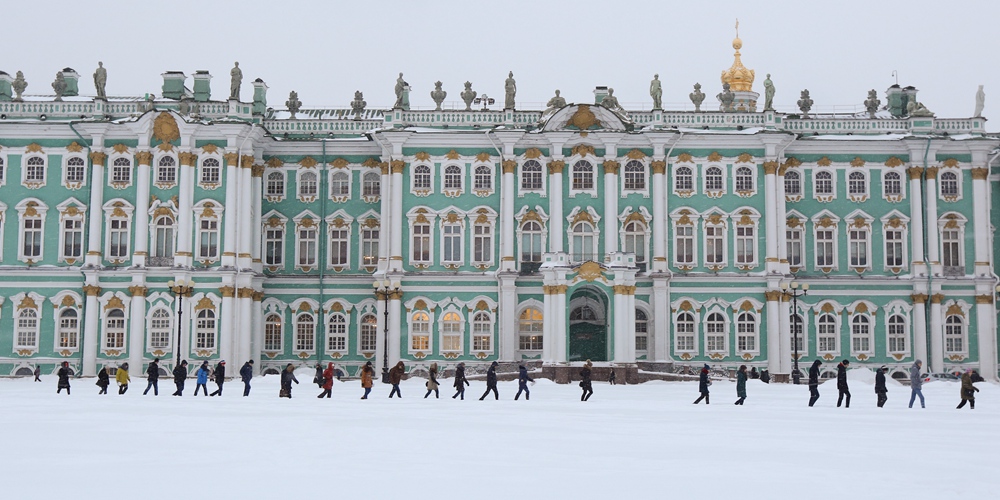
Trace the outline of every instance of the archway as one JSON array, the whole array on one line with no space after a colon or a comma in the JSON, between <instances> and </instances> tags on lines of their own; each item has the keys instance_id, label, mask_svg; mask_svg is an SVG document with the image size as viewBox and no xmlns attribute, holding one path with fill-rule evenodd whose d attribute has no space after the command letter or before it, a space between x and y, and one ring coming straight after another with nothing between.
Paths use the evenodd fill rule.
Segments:
<instances>
[{"instance_id":1,"label":"archway","mask_svg":"<svg viewBox=\"0 0 1000 500\"><path fill-rule=\"evenodd\" d=\"M589 359L593 361L608 361L608 298L600 289L588 285L580 288L573 292L569 305L569 361L583 361Z\"/></svg>"}]
</instances>

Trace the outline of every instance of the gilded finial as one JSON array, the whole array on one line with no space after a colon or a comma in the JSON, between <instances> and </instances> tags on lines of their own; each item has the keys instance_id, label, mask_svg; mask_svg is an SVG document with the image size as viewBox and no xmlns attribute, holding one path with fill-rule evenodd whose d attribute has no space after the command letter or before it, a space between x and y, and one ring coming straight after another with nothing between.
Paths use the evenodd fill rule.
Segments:
<instances>
[{"instance_id":1,"label":"gilded finial","mask_svg":"<svg viewBox=\"0 0 1000 500\"><path fill-rule=\"evenodd\" d=\"M739 37L739 22L737 18L735 27L736 35L732 43L734 50L734 61L729 70L723 71L721 77L722 83L728 83L732 91L752 91L752 86L754 79L754 71L746 68L742 65L740 50L742 47L742 41Z\"/></svg>"}]
</instances>

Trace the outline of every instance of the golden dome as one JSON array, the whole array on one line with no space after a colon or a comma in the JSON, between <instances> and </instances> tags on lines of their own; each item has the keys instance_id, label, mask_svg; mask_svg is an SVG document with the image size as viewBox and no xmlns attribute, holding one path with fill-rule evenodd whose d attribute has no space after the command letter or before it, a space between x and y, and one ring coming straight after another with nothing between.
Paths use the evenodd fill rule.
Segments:
<instances>
[{"instance_id":1,"label":"golden dome","mask_svg":"<svg viewBox=\"0 0 1000 500\"><path fill-rule=\"evenodd\" d=\"M736 25L737 33L736 38L733 40L732 45L735 51L733 65L727 70L722 72L721 77L722 83L729 83L731 91L752 91L752 85L755 77L754 70L748 69L742 64L740 50L742 47L742 41L739 37L738 32L738 20Z\"/></svg>"}]
</instances>

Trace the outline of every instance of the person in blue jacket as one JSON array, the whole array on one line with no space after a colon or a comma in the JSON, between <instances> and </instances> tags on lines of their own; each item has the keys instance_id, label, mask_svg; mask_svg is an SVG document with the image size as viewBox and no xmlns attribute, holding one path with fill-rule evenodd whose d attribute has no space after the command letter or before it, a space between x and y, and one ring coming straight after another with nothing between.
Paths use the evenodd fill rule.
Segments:
<instances>
[{"instance_id":1,"label":"person in blue jacket","mask_svg":"<svg viewBox=\"0 0 1000 500\"><path fill-rule=\"evenodd\" d=\"M207 384L211 369L209 367L208 361L204 361L202 365L199 368L196 373L197 378L196 383L196 390L194 395L197 396L199 392L199 388L204 390L204 395L208 397Z\"/></svg>"},{"instance_id":2,"label":"person in blue jacket","mask_svg":"<svg viewBox=\"0 0 1000 500\"><path fill-rule=\"evenodd\" d=\"M517 393L514 399L517 401L523 390L527 401L530 399L530 392L527 385L528 382L534 382L534 380L528 376L527 369L522 363L519 367L519 388Z\"/></svg>"}]
</instances>

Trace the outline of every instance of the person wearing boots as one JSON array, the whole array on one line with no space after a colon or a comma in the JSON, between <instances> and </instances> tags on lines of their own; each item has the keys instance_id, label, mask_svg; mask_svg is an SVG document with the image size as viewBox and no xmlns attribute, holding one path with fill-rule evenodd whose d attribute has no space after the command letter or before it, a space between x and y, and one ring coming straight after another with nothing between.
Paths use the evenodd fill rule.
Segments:
<instances>
[{"instance_id":1,"label":"person wearing boots","mask_svg":"<svg viewBox=\"0 0 1000 500\"><path fill-rule=\"evenodd\" d=\"M175 393L171 394L174 396L181 396L184 388L185 381L188 375L188 371L187 369L188 363L186 360L182 360L181 364L174 368L173 372L172 372L176 389Z\"/></svg>"},{"instance_id":2,"label":"person wearing boots","mask_svg":"<svg viewBox=\"0 0 1000 500\"><path fill-rule=\"evenodd\" d=\"M313 382L317 384L319 388L322 388L324 384L324 375L323 377L324 370L319 362L316 364L315 370L315 374Z\"/></svg>"},{"instance_id":3,"label":"person wearing boots","mask_svg":"<svg viewBox=\"0 0 1000 500\"><path fill-rule=\"evenodd\" d=\"M909 404L909 408L912 408L915 400L919 396L921 408L925 408L925 401L922 392L922 386L923 378L921 373L922 367L922 361L918 359L914 362L909 371L909 375L911 387L911 398Z\"/></svg>"},{"instance_id":4,"label":"person wearing boots","mask_svg":"<svg viewBox=\"0 0 1000 500\"><path fill-rule=\"evenodd\" d=\"M439 385L436 378L438 370L438 366L436 362L431 364L428 372L429 376L429 380L425 383L427 391L424 397L426 399L431 393L433 391L435 395L435 398L439 398Z\"/></svg>"},{"instance_id":5,"label":"person wearing boots","mask_svg":"<svg viewBox=\"0 0 1000 500\"><path fill-rule=\"evenodd\" d=\"M129 369L129 364L125 361L118 369L116 373L116 381L119 385L119 395L123 395L127 391L130 380L128 369Z\"/></svg>"},{"instance_id":6,"label":"person wearing boots","mask_svg":"<svg viewBox=\"0 0 1000 500\"><path fill-rule=\"evenodd\" d=\"M980 391L974 386L973 379L973 369L968 369L963 374L961 378L961 401L957 408L961 410L968 401L971 410L975 408L975 393Z\"/></svg>"},{"instance_id":7,"label":"person wearing boots","mask_svg":"<svg viewBox=\"0 0 1000 500\"><path fill-rule=\"evenodd\" d=\"M98 374L97 381L96 385L102 389L98 393L107 395L107 389L110 384L110 377L108 372L107 367L103 367Z\"/></svg>"},{"instance_id":8,"label":"person wearing boots","mask_svg":"<svg viewBox=\"0 0 1000 500\"><path fill-rule=\"evenodd\" d=\"M321 398L325 397L330 399L332 392L333 379L335 378L334 363L330 362L327 367L323 372L324 383L322 387L324 390L316 397Z\"/></svg>"},{"instance_id":9,"label":"person wearing boots","mask_svg":"<svg viewBox=\"0 0 1000 500\"><path fill-rule=\"evenodd\" d=\"M241 380L244 384L244 391L243 396L246 397L250 394L251 386L250 382L251 382L253 374L253 367L254 362L252 359L248 361L241 367L240 372Z\"/></svg>"},{"instance_id":10,"label":"person wearing boots","mask_svg":"<svg viewBox=\"0 0 1000 500\"><path fill-rule=\"evenodd\" d=\"M523 390L527 401L530 399L530 392L527 385L529 381L530 382L534 383L534 381L528 374L527 369L525 365L521 364L519 367L519 388L517 393L514 399L517 401Z\"/></svg>"},{"instance_id":11,"label":"person wearing boots","mask_svg":"<svg viewBox=\"0 0 1000 500\"><path fill-rule=\"evenodd\" d=\"M393 386L389 396L390 400L394 394L402 398L399 386L405 371L405 364L400 360L389 372L390 384Z\"/></svg>"},{"instance_id":12,"label":"person wearing boots","mask_svg":"<svg viewBox=\"0 0 1000 500\"><path fill-rule=\"evenodd\" d=\"M373 384L373 380L375 373L375 371L372 365L371 361L367 361L361 371L361 385L365 391L361 399L368 399L368 395L370 394Z\"/></svg>"},{"instance_id":13,"label":"person wearing boots","mask_svg":"<svg viewBox=\"0 0 1000 500\"><path fill-rule=\"evenodd\" d=\"M464 362L460 362L456 368L454 386L457 392L453 395L452 400L460 396L461 400L464 400L465 387L469 385L469 383L465 376L465 367Z\"/></svg>"},{"instance_id":14,"label":"person wearing boots","mask_svg":"<svg viewBox=\"0 0 1000 500\"><path fill-rule=\"evenodd\" d=\"M820 367L822 363L821 359L816 359L808 370L808 383L810 394L809 407L812 407L819 398L820 394L818 390L820 371Z\"/></svg>"},{"instance_id":15,"label":"person wearing boots","mask_svg":"<svg viewBox=\"0 0 1000 500\"><path fill-rule=\"evenodd\" d=\"M36 365L33 371L34 378L34 382L41 382L41 381L40 377L41 373L40 365Z\"/></svg>"},{"instance_id":16,"label":"person wearing boots","mask_svg":"<svg viewBox=\"0 0 1000 500\"><path fill-rule=\"evenodd\" d=\"M737 382L736 386L737 394L739 399L733 404L737 405L743 405L747 396L746 389L746 384L748 376L746 366L741 364L737 373Z\"/></svg>"},{"instance_id":17,"label":"person wearing boots","mask_svg":"<svg viewBox=\"0 0 1000 500\"><path fill-rule=\"evenodd\" d=\"M846 396L845 408L849 408L851 396L848 385L847 374L847 368L850 364L849 360L845 359L837 365L837 378L838 398L837 407L840 407Z\"/></svg>"},{"instance_id":18,"label":"person wearing boots","mask_svg":"<svg viewBox=\"0 0 1000 500\"><path fill-rule=\"evenodd\" d=\"M488 370L486 379L487 387L485 393L478 399L483 400L492 391L495 397L495 401L499 399L497 388L497 380L496 369L498 365L497 361L493 361Z\"/></svg>"},{"instance_id":19,"label":"person wearing boots","mask_svg":"<svg viewBox=\"0 0 1000 500\"><path fill-rule=\"evenodd\" d=\"M583 369L580 372L581 379L580 386L582 388L583 392L581 396L581 401L587 401L593 393L592 384L592 370L591 372L592 362L588 359L584 365Z\"/></svg>"},{"instance_id":20,"label":"person wearing boots","mask_svg":"<svg viewBox=\"0 0 1000 500\"><path fill-rule=\"evenodd\" d=\"M142 395L146 395L152 387L154 391L154 396L158 396L158 388L159 366L159 358L155 358L149 365L146 371L148 384Z\"/></svg>"},{"instance_id":21,"label":"person wearing boots","mask_svg":"<svg viewBox=\"0 0 1000 500\"><path fill-rule=\"evenodd\" d=\"M210 396L221 395L223 390L223 385L225 382L225 372L226 364L225 360L219 360L221 361L217 364L213 373L213 381L217 386L217 390L210 394Z\"/></svg>"},{"instance_id":22,"label":"person wearing boots","mask_svg":"<svg viewBox=\"0 0 1000 500\"><path fill-rule=\"evenodd\" d=\"M710 404L709 391L708 387L711 383L709 376L709 365L705 364L699 374L699 388L700 396L692 404L699 404L704 398L706 405Z\"/></svg>"},{"instance_id":23,"label":"person wearing boots","mask_svg":"<svg viewBox=\"0 0 1000 500\"><path fill-rule=\"evenodd\" d=\"M299 382L294 374L294 365L289 362L281 374L279 397L286 397L291 399L292 395L292 382L298 384Z\"/></svg>"},{"instance_id":24,"label":"person wearing boots","mask_svg":"<svg viewBox=\"0 0 1000 500\"><path fill-rule=\"evenodd\" d=\"M57 394L61 392L64 388L67 392L67 395L70 395L70 383L69 378L73 372L69 367L69 362L63 361L60 368L57 373L58 378L57 387Z\"/></svg>"},{"instance_id":25,"label":"person wearing boots","mask_svg":"<svg viewBox=\"0 0 1000 500\"><path fill-rule=\"evenodd\" d=\"M877 395L877 407L881 409L887 400L887 394L886 379L885 375L887 371L887 367L883 365L883 366L876 370L875 385L875 392Z\"/></svg>"},{"instance_id":26,"label":"person wearing boots","mask_svg":"<svg viewBox=\"0 0 1000 500\"><path fill-rule=\"evenodd\" d=\"M194 395L198 396L199 390L203 390L203 395L208 396L207 384L211 371L209 367L208 361L204 361L196 372L197 379L196 380L196 391Z\"/></svg>"}]
</instances>

